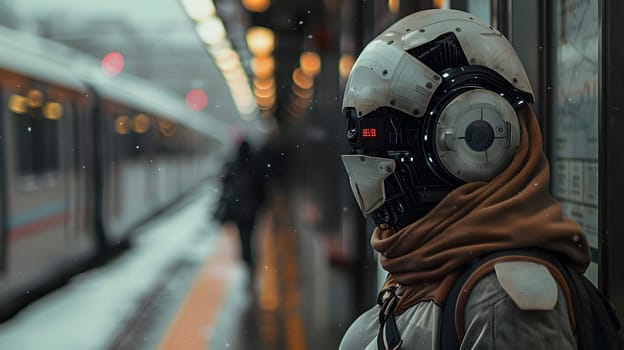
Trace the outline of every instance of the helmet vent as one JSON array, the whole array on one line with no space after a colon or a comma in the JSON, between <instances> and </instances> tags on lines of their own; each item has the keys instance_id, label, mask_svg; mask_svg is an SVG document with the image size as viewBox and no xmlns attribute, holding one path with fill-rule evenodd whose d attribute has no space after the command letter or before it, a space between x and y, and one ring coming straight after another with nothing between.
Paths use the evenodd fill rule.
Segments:
<instances>
[{"instance_id":1,"label":"helmet vent","mask_svg":"<svg viewBox=\"0 0 624 350\"><path fill-rule=\"evenodd\" d=\"M410 54L422 62L435 72L441 74L444 70L468 65L468 61L458 40L454 33L446 33L433 40L422 45L407 51Z\"/></svg>"}]
</instances>

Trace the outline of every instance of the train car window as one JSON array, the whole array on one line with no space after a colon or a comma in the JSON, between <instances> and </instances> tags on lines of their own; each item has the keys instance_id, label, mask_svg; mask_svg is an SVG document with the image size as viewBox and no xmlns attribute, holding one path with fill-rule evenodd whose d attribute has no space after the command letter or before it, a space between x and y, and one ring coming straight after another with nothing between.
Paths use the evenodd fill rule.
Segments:
<instances>
[{"instance_id":1,"label":"train car window","mask_svg":"<svg viewBox=\"0 0 624 350\"><path fill-rule=\"evenodd\" d=\"M20 176L31 176L56 173L60 170L59 121L63 113L63 104L53 101L47 101L39 89L31 89L24 95L14 93L9 98L9 109L12 114L16 141L17 171Z\"/></svg>"},{"instance_id":2,"label":"train car window","mask_svg":"<svg viewBox=\"0 0 624 350\"><path fill-rule=\"evenodd\" d=\"M164 154L175 155L178 147L177 142L179 135L179 129L177 124L173 122L166 119L160 118L156 118L156 127L158 128L159 136L159 148Z\"/></svg>"},{"instance_id":3,"label":"train car window","mask_svg":"<svg viewBox=\"0 0 624 350\"><path fill-rule=\"evenodd\" d=\"M123 111L112 111L108 113L113 121L114 137L113 147L114 149L114 156L116 160L122 160L130 158L134 159L143 157L148 157L153 153L151 140L154 138L153 133L152 119L148 115L141 113L131 113L131 111L125 110Z\"/></svg>"},{"instance_id":4,"label":"train car window","mask_svg":"<svg viewBox=\"0 0 624 350\"><path fill-rule=\"evenodd\" d=\"M40 131L40 138L35 139L35 147L39 153L37 158L36 169L37 173L51 173L56 172L60 169L59 154L59 134L60 130L58 121L45 119L39 119Z\"/></svg>"},{"instance_id":5,"label":"train car window","mask_svg":"<svg viewBox=\"0 0 624 350\"><path fill-rule=\"evenodd\" d=\"M150 131L151 122L149 116L143 113L140 113L135 115L132 119L132 132L134 136L134 143L133 150L135 157L140 158L148 158L152 154L151 147L152 145L150 141L152 137Z\"/></svg>"},{"instance_id":6,"label":"train car window","mask_svg":"<svg viewBox=\"0 0 624 350\"><path fill-rule=\"evenodd\" d=\"M559 0L553 2L552 20L551 60L549 64L552 70L553 83L551 97L552 109L550 131L552 183L552 193L562 203L565 213L579 223L587 235L592 253L592 263L586 275L595 283L597 282L598 244L598 211L599 195L598 190L599 124L600 110L599 71L599 45L601 33L599 0L579 1Z\"/></svg>"},{"instance_id":7,"label":"train car window","mask_svg":"<svg viewBox=\"0 0 624 350\"><path fill-rule=\"evenodd\" d=\"M134 139L132 128L132 113L126 109L111 106L110 112L106 113L109 117L107 119L112 121L113 125L112 130L114 134L112 140L113 158L115 162L120 162L132 156L135 151L131 148L136 146L136 142Z\"/></svg>"},{"instance_id":8,"label":"train car window","mask_svg":"<svg viewBox=\"0 0 624 350\"><path fill-rule=\"evenodd\" d=\"M17 156L17 166L18 174L24 176L35 174L34 145L34 138L36 137L32 131L36 129L38 133L39 131L35 126L35 119L28 110L18 110L12 108L15 129L16 145L17 149L15 153ZM19 98L15 96L11 96L12 101Z\"/></svg>"}]
</instances>

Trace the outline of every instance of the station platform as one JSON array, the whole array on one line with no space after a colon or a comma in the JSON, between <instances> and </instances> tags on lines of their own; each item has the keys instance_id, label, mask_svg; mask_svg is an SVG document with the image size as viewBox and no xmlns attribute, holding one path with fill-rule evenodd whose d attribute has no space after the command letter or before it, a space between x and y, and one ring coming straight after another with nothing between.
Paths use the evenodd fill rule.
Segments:
<instances>
[{"instance_id":1,"label":"station platform","mask_svg":"<svg viewBox=\"0 0 624 350\"><path fill-rule=\"evenodd\" d=\"M296 228L284 216L277 220L273 207L262 214L258 221L254 239L256 250L254 279L240 258L238 234L234 225L219 225L211 221L210 213L216 199L216 193L207 186L190 195L163 214L134 232L130 247L111 262L76 276L65 285L31 304L0 326L0 349L184 349L188 350L225 349L286 349L337 348L341 336L334 331L320 335L314 330L319 316L313 315L319 296L309 297L321 288L325 290L329 284L317 285L319 278L301 279L302 270L299 265L301 248Z\"/></svg>"}]
</instances>

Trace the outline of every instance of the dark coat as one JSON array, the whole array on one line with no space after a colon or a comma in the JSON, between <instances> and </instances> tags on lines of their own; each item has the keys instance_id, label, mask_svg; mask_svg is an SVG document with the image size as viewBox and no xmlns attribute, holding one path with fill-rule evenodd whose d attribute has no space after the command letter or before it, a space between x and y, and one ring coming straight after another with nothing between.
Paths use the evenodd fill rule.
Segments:
<instances>
[{"instance_id":1,"label":"dark coat","mask_svg":"<svg viewBox=\"0 0 624 350\"><path fill-rule=\"evenodd\" d=\"M264 200L264 184L259 174L258 165L254 162L248 146L241 145L238 155L236 159L226 164L224 172L222 176L222 194L215 213L215 218L220 222L252 220L254 219Z\"/></svg>"}]
</instances>

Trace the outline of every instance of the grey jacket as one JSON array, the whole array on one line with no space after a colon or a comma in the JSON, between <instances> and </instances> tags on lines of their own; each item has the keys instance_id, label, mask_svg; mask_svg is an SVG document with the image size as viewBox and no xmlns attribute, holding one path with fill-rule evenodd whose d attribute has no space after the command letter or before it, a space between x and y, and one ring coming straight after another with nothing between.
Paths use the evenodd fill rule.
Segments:
<instances>
[{"instance_id":1,"label":"grey jacket","mask_svg":"<svg viewBox=\"0 0 624 350\"><path fill-rule=\"evenodd\" d=\"M505 284L504 279L497 278L497 274L493 272L485 276L474 286L466 303L464 320L465 334L460 349L508 349L553 350L576 349L576 342L568 314L567 304L561 288L556 282L552 288L550 297L533 294L523 302L523 289L508 285L502 286L500 281ZM428 301L419 303L397 316L396 321L403 340L402 350L439 349L439 333L441 308L433 302ZM379 307L375 306L364 313L347 330L340 345L340 350L377 350L376 339L379 328L378 315ZM526 303L538 299L548 299L552 302L548 308L527 310Z\"/></svg>"}]
</instances>

